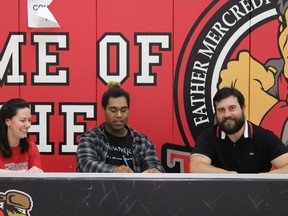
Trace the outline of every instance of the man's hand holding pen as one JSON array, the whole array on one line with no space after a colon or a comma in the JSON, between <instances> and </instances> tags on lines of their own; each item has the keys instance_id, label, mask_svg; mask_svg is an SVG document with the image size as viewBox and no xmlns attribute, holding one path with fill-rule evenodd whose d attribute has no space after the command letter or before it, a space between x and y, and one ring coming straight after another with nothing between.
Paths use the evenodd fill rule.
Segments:
<instances>
[{"instance_id":1,"label":"man's hand holding pen","mask_svg":"<svg viewBox=\"0 0 288 216\"><path fill-rule=\"evenodd\" d=\"M113 172L116 173L134 173L134 171L130 168L127 160L125 156L123 155L122 154L122 158L125 164L115 168ZM154 168L148 168L150 169L146 169L143 173L160 173L160 171L158 169Z\"/></svg>"},{"instance_id":2,"label":"man's hand holding pen","mask_svg":"<svg viewBox=\"0 0 288 216\"><path fill-rule=\"evenodd\" d=\"M125 164L126 165L122 165L120 166L115 168L113 172L116 173L134 173L134 171L130 168L127 160L125 156L123 155L122 154L122 158Z\"/></svg>"},{"instance_id":3,"label":"man's hand holding pen","mask_svg":"<svg viewBox=\"0 0 288 216\"><path fill-rule=\"evenodd\" d=\"M146 170L142 173L159 173L161 172L157 169L155 168L151 168Z\"/></svg>"},{"instance_id":4,"label":"man's hand holding pen","mask_svg":"<svg viewBox=\"0 0 288 216\"><path fill-rule=\"evenodd\" d=\"M113 172L116 173L134 173L133 170L132 170L128 167L124 165L122 165L120 166L115 168ZM157 169L155 168L151 168L146 170L142 173L159 173L161 172Z\"/></svg>"},{"instance_id":5,"label":"man's hand holding pen","mask_svg":"<svg viewBox=\"0 0 288 216\"><path fill-rule=\"evenodd\" d=\"M131 170L128 166L122 165L120 166L115 168L113 172L116 173L134 173L133 170Z\"/></svg>"}]
</instances>

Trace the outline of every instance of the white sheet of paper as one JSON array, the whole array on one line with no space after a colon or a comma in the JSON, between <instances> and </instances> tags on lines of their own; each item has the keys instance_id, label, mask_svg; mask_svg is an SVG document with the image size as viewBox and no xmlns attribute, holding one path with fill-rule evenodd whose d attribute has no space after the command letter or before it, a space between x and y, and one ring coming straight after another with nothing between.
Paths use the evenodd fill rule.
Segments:
<instances>
[{"instance_id":1,"label":"white sheet of paper","mask_svg":"<svg viewBox=\"0 0 288 216\"><path fill-rule=\"evenodd\" d=\"M28 0L28 27L33 28L59 28L60 26L48 7L52 2L54 0Z\"/></svg>"}]
</instances>

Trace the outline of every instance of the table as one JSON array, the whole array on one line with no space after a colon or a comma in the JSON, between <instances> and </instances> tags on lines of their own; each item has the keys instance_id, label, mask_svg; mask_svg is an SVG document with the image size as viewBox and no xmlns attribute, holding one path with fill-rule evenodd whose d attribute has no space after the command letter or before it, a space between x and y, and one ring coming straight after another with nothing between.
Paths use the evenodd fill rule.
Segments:
<instances>
[{"instance_id":1,"label":"table","mask_svg":"<svg viewBox=\"0 0 288 216\"><path fill-rule=\"evenodd\" d=\"M4 208L4 203L16 206L31 215L48 216L55 215L112 216L126 215L137 216L147 215L156 216L202 215L206 216L213 215L262 215L288 215L288 175L270 174L194 174L188 173L142 174L125 174L77 173L1 173L0 184L0 208Z\"/></svg>"}]
</instances>

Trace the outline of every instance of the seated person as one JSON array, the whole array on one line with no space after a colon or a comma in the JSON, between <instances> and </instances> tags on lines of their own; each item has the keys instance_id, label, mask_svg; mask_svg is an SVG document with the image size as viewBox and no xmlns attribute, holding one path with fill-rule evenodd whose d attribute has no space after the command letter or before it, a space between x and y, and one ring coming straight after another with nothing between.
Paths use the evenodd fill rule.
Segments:
<instances>
[{"instance_id":1,"label":"seated person","mask_svg":"<svg viewBox=\"0 0 288 216\"><path fill-rule=\"evenodd\" d=\"M27 139L27 134L28 130L31 126L31 111L30 106L25 100L18 98L14 98L5 103L1 108L0 113L0 172L43 172L41 162L40 154L38 148L35 143Z\"/></svg>"},{"instance_id":2,"label":"seated person","mask_svg":"<svg viewBox=\"0 0 288 216\"><path fill-rule=\"evenodd\" d=\"M205 129L198 137L194 148L190 157L190 172L195 173L288 173L288 156L287 149L284 144L273 132L256 125L245 119L244 110L245 112L245 104L244 97L241 92L234 88L228 88L226 87L219 90L215 95L213 99L217 124L210 128ZM273 165L274 169L271 169Z\"/></svg>"},{"instance_id":3,"label":"seated person","mask_svg":"<svg viewBox=\"0 0 288 216\"><path fill-rule=\"evenodd\" d=\"M76 154L78 166L77 171L80 172L92 172L137 173L143 172L150 173L154 173L165 172L159 160L156 155L156 149L154 144L144 135L127 126L129 112L130 98L129 93L122 89L119 83L115 82L110 82L108 85L108 90L102 95L102 111L106 121L98 127L92 129L84 133L80 138Z\"/></svg>"}]
</instances>

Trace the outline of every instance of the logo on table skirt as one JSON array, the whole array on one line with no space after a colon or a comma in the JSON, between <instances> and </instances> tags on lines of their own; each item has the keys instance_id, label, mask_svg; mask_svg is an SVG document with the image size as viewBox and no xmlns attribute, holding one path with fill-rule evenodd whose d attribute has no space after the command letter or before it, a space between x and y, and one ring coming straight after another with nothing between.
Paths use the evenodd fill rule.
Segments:
<instances>
[{"instance_id":1,"label":"logo on table skirt","mask_svg":"<svg viewBox=\"0 0 288 216\"><path fill-rule=\"evenodd\" d=\"M5 192L0 192L0 216L5 215L9 216L24 215L30 216L30 210L31 212L33 206L33 202L31 196L28 194L24 192L17 190L9 190Z\"/></svg>"}]
</instances>

